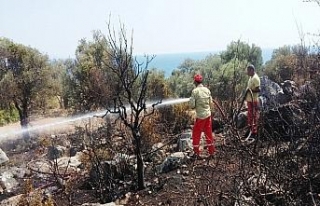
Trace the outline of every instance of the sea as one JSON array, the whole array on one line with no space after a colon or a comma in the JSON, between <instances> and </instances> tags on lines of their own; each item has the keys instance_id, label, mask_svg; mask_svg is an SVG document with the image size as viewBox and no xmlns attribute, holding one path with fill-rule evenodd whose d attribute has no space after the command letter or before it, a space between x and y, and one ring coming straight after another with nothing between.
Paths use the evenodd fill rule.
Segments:
<instances>
[{"instance_id":1,"label":"sea","mask_svg":"<svg viewBox=\"0 0 320 206\"><path fill-rule=\"evenodd\" d=\"M173 70L177 68L180 65L187 59L191 59L195 61L201 60L211 54L218 54L221 52L219 51L211 51L213 52L207 51L209 52L196 52L178 53L156 54L155 53L155 58L149 63L148 68L150 69L155 68L161 71L164 71L165 75L165 77L167 77L171 76ZM269 60L270 60L272 55L273 49L262 49L262 53L263 61L264 63ZM145 61L145 58L141 55L136 57L138 61L141 62Z\"/></svg>"}]
</instances>

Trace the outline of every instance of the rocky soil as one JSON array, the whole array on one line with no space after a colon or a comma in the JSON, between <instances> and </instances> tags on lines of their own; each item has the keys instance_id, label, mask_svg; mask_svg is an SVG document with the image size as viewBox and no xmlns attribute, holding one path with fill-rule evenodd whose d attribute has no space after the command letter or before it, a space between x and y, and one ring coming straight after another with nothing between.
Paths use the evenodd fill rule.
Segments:
<instances>
[{"instance_id":1,"label":"rocky soil","mask_svg":"<svg viewBox=\"0 0 320 206\"><path fill-rule=\"evenodd\" d=\"M70 136L74 135L81 126L88 125L99 125L101 121L93 118L89 121L76 121L65 124L59 124L60 121L66 121L62 118L43 118L31 122L31 128L40 128L32 131L32 137L29 143L25 141L21 138L19 123L8 125L0 128L1 140L1 147L8 157L9 161L1 165L0 173L7 190L3 192L0 198L0 205L16 205L21 204L22 198L30 179L33 189L27 194L30 200L40 192L42 201L50 195L56 205L75 205L89 205L89 203L95 203L99 206L99 198L92 188L86 184L89 177L82 163L82 155L89 151L84 148L76 148L72 155L70 152L74 145L70 141ZM141 191L134 189L124 189L124 193L120 195L111 203L100 205L178 205L182 204L187 205L191 202L206 201L202 194L198 194L200 190L197 188L203 184L209 185L206 173L212 175L219 167L218 158L207 159L204 151L202 160L194 160L190 159L189 155L191 148L191 131L187 131L183 134L175 137L176 141L171 142L171 144L165 145L167 143L159 143L153 146L158 151L146 159L146 189ZM124 188L129 187L132 181L128 180L123 182ZM55 167L58 168L59 175L55 176ZM68 195L66 195L66 187L70 186ZM124 140L118 139L119 143ZM52 141L55 145L50 145Z\"/></svg>"}]
</instances>

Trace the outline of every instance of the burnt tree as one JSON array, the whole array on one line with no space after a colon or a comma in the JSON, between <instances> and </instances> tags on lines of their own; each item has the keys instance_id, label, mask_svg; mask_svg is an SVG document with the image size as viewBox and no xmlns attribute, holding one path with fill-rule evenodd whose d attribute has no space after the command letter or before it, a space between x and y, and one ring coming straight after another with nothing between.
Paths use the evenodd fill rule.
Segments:
<instances>
[{"instance_id":1,"label":"burnt tree","mask_svg":"<svg viewBox=\"0 0 320 206\"><path fill-rule=\"evenodd\" d=\"M137 177L138 189L144 189L144 163L141 148L141 141L142 137L140 132L141 126L145 118L153 114L156 105L160 103L160 100L151 104L147 105L147 93L149 89L147 86L148 74L148 65L154 57L145 56L145 63L139 63L133 55L132 38L129 44L124 27L125 26L121 26L118 36L108 23L108 31L107 40L109 48L107 51L109 58L104 63L111 72L109 76L111 82L113 82L113 89L117 92L113 95L112 100L111 107L107 109L109 113L118 114L120 119L123 123L131 132L137 163Z\"/></svg>"}]
</instances>

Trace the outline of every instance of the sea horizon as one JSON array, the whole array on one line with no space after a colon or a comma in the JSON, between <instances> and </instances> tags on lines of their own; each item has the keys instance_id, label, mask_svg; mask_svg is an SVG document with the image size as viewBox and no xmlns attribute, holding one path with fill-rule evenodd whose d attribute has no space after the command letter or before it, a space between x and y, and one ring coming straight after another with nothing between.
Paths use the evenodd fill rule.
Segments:
<instances>
[{"instance_id":1,"label":"sea horizon","mask_svg":"<svg viewBox=\"0 0 320 206\"><path fill-rule=\"evenodd\" d=\"M206 51L202 52L194 52L172 53L166 53L154 54L155 58L149 63L148 68L151 69L155 68L159 70L160 71L164 71L165 75L165 77L169 77L174 69L176 69L187 59L191 59L195 61L202 60L204 59L209 55L219 54L222 51ZM264 48L266 49L262 49L263 64L264 64L271 59L272 53L274 49L268 48ZM137 55L137 59L139 63L145 61L144 55Z\"/></svg>"}]
</instances>

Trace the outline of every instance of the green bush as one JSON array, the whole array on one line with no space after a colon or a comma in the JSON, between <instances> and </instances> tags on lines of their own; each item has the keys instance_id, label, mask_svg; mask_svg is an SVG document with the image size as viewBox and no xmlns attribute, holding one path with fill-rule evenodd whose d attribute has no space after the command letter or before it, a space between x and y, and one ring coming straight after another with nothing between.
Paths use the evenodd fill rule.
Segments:
<instances>
[{"instance_id":1,"label":"green bush","mask_svg":"<svg viewBox=\"0 0 320 206\"><path fill-rule=\"evenodd\" d=\"M10 109L6 110L0 110L0 126L4 126L3 125L18 121L19 119L19 115L17 110L15 109Z\"/></svg>"}]
</instances>

